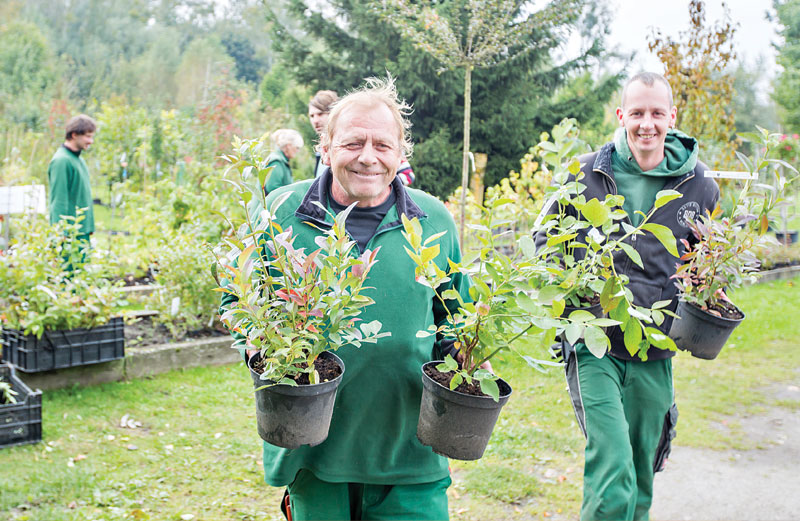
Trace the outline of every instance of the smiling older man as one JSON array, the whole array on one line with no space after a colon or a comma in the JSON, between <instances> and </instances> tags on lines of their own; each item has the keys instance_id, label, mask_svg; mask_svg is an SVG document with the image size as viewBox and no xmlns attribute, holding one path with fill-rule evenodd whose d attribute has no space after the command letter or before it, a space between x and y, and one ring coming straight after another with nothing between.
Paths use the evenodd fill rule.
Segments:
<instances>
[{"instance_id":1,"label":"smiling older man","mask_svg":"<svg viewBox=\"0 0 800 521\"><path fill-rule=\"evenodd\" d=\"M337 351L347 367L338 390L328 440L317 446L288 450L264 443L265 482L274 486L287 486L293 520L408 519L448 519L446 491L450 483L447 460L421 444L415 437L422 389L420 366L428 360L441 359L446 348L432 338L418 338L416 333L444 320L446 313L429 289L414 282L414 264L405 251L401 215L420 218L424 239L443 231L437 263L445 270L448 259L461 259L455 224L443 203L423 192L405 187L396 174L403 157L411 152L406 114L410 108L398 100L392 81L372 80L363 88L342 98L332 109L321 144L323 162L330 167L321 177L277 189L268 196L267 205L288 193L288 198L277 211L276 221L284 230L291 226L296 238L295 247L316 250L315 238L332 225L332 215L354 204L345 227L357 244L355 253L380 248L377 264L370 270L367 294L376 302L361 313L362 321L379 320L391 336L359 349L347 345ZM448 285L467 297L466 280L456 275ZM223 297L223 308L234 303Z\"/></svg>"}]
</instances>

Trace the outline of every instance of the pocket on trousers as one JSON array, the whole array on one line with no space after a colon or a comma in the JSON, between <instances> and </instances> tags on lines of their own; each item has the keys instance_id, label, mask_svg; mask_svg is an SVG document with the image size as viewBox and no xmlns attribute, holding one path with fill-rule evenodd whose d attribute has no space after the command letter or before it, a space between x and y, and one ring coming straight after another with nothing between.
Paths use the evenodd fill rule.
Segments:
<instances>
[{"instance_id":1,"label":"pocket on trousers","mask_svg":"<svg viewBox=\"0 0 800 521\"><path fill-rule=\"evenodd\" d=\"M678 410L677 406L674 402L665 416L664 424L662 429L662 433L656 449L653 465L653 469L654 473L664 470L665 463L671 451L671 442L676 436L676 426L678 418Z\"/></svg>"}]
</instances>

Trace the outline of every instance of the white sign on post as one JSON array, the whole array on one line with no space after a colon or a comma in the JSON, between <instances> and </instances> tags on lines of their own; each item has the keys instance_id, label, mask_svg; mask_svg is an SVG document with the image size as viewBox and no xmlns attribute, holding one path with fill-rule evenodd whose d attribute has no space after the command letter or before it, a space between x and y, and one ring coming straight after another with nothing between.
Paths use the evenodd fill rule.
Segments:
<instances>
[{"instance_id":1,"label":"white sign on post","mask_svg":"<svg viewBox=\"0 0 800 521\"><path fill-rule=\"evenodd\" d=\"M36 213L41 214L47 213L47 205L45 185L20 185L18 186L0 186L0 214L4 215Z\"/></svg>"},{"instance_id":2,"label":"white sign on post","mask_svg":"<svg viewBox=\"0 0 800 521\"><path fill-rule=\"evenodd\" d=\"M757 172L752 173L741 171L727 171L705 170L705 177L718 178L738 179L751 180L755 180L759 177Z\"/></svg>"}]
</instances>

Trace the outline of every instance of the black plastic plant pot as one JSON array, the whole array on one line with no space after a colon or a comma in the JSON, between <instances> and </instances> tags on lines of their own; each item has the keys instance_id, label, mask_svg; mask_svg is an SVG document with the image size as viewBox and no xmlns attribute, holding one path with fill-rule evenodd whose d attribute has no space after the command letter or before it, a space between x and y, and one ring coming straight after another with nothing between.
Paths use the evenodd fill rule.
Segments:
<instances>
[{"instance_id":1,"label":"black plastic plant pot","mask_svg":"<svg viewBox=\"0 0 800 521\"><path fill-rule=\"evenodd\" d=\"M431 447L435 453L457 460L476 460L481 458L485 450L502 407L506 404L512 392L511 387L502 379L497 380L500 393L499 401L495 402L491 397L470 395L450 390L428 377L424 371L425 366L438 365L442 361L433 361L424 364L422 373L423 389L417 433L417 437L422 444Z\"/></svg>"},{"instance_id":2,"label":"black plastic plant pot","mask_svg":"<svg viewBox=\"0 0 800 521\"><path fill-rule=\"evenodd\" d=\"M341 382L345 367L343 361L331 352L323 352L319 358L333 360L339 365L342 371L340 375L334 379L320 384L291 386L287 385L270 385L269 381L261 379L261 375L252 370L251 364L261 359L259 353L248 362L255 389L260 389L255 392L257 427L259 436L266 442L283 448L294 449L304 445L314 446L320 444L327 438L337 389Z\"/></svg>"},{"instance_id":3,"label":"black plastic plant pot","mask_svg":"<svg viewBox=\"0 0 800 521\"><path fill-rule=\"evenodd\" d=\"M581 310L591 312L596 318L605 318L605 313L602 308L602 306L599 302L589 307L578 307L566 306L561 316L567 319L573 311Z\"/></svg>"},{"instance_id":4,"label":"black plastic plant pot","mask_svg":"<svg viewBox=\"0 0 800 521\"><path fill-rule=\"evenodd\" d=\"M776 232L776 238L779 243L784 244L793 244L797 242L798 238L798 230L792 230L785 233L781 231Z\"/></svg>"},{"instance_id":5,"label":"black plastic plant pot","mask_svg":"<svg viewBox=\"0 0 800 521\"><path fill-rule=\"evenodd\" d=\"M678 348L689 352L692 356L702 359L710 360L715 359L722 349L732 332L745 318L743 313L741 319L730 319L713 315L692 304L680 301L677 308L676 313L680 318L673 321L669 334L676 344Z\"/></svg>"},{"instance_id":6,"label":"black plastic plant pot","mask_svg":"<svg viewBox=\"0 0 800 521\"><path fill-rule=\"evenodd\" d=\"M41 405L42 401L41 390L33 391L16 376L14 368L11 364L0 364L0 380L11 384L12 390L16 392L16 403L0 403L0 448L18 445L37 443L42 440L42 414Z\"/></svg>"},{"instance_id":7,"label":"black plastic plant pot","mask_svg":"<svg viewBox=\"0 0 800 521\"><path fill-rule=\"evenodd\" d=\"M9 347L5 346L4 340L3 359L12 363L22 372L32 373L112 361L124 357L124 323L121 317L112 317L108 323L89 329L79 328L68 330L55 330L45 331L41 338L31 335L23 335L21 331L14 331Z\"/></svg>"}]
</instances>

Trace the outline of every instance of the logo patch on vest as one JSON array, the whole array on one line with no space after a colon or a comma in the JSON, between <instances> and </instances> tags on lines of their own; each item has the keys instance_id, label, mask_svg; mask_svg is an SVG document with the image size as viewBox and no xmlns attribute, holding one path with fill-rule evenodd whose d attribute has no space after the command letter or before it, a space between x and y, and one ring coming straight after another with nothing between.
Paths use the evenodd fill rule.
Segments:
<instances>
[{"instance_id":1,"label":"logo patch on vest","mask_svg":"<svg viewBox=\"0 0 800 521\"><path fill-rule=\"evenodd\" d=\"M686 203L679 208L676 215L678 223L685 228L689 228L689 222L693 222L698 216L700 209L698 202L691 201Z\"/></svg>"}]
</instances>

